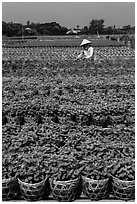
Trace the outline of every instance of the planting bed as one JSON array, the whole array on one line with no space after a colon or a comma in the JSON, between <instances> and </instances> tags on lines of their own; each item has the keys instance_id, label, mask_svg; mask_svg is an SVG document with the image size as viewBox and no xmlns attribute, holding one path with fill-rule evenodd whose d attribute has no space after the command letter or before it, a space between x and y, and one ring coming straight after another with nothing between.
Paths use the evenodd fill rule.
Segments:
<instances>
[{"instance_id":1,"label":"planting bed","mask_svg":"<svg viewBox=\"0 0 137 204\"><path fill-rule=\"evenodd\" d=\"M77 195L77 186L79 192L83 192L85 197L92 200L109 199L109 197L113 197L124 200L134 200L135 191L135 102L135 76L134 51L122 46L123 47L95 47L95 64L90 60L75 60L81 48L48 47L44 48L3 48L2 71L2 159L2 169L3 189L3 199L12 199L16 200L21 199L36 200L43 199L48 200L50 196L59 201L72 201L81 197L81 194ZM12 192L12 186L4 183L5 179L13 178L18 179L17 186L24 189L17 193L4 193L9 192L8 187ZM34 188L37 192L35 195L33 188L28 184L35 184ZM120 181L121 190L116 186ZM48 183L45 189L44 179ZM18 181L24 181L27 184L22 184ZM58 181L64 182L68 181L68 183L58 183ZM82 179L86 177L86 184ZM115 184L115 178L119 179ZM24 196L24 192L30 192ZM40 181L42 186L37 185Z\"/></svg>"}]
</instances>

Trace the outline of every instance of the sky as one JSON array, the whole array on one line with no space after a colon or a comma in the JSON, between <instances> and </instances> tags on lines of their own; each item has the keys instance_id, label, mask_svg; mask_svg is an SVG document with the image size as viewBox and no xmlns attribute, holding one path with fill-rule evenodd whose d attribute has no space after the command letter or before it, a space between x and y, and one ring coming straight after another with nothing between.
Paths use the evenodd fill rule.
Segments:
<instances>
[{"instance_id":1,"label":"sky","mask_svg":"<svg viewBox=\"0 0 137 204\"><path fill-rule=\"evenodd\" d=\"M56 22L65 27L70 28L76 28L78 24L82 28L85 26L89 26L91 19L104 19L105 26L112 26L121 27L124 25L128 25L135 26L135 3L133 2L76 2L37 2L2 2L2 20L6 22L12 22L25 24L28 20L35 23L45 23Z\"/></svg>"}]
</instances>

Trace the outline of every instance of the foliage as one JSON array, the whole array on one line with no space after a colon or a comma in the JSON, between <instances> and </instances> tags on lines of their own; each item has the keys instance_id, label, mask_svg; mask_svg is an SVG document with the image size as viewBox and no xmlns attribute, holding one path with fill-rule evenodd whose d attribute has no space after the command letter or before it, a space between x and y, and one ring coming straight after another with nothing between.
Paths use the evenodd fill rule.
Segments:
<instances>
[{"instance_id":1,"label":"foliage","mask_svg":"<svg viewBox=\"0 0 137 204\"><path fill-rule=\"evenodd\" d=\"M7 35L8 37L17 36L28 35L26 36L33 35L64 35L68 30L68 29L59 25L58 23L54 22L41 24L39 23L30 23L26 25L19 24L10 22L11 23L7 23L3 21L2 22L2 33L3 35ZM29 30L25 29L29 26Z\"/></svg>"},{"instance_id":2,"label":"foliage","mask_svg":"<svg viewBox=\"0 0 137 204\"><path fill-rule=\"evenodd\" d=\"M43 180L46 176L55 177L59 180L69 180L84 175L88 176L95 179L101 179L113 175L121 179L128 180L134 180L135 174L134 170L135 148L135 100L135 79L134 74L135 70L134 57L134 51L123 47L114 48L102 47L95 50L97 56L97 60L93 66L91 61L74 60L81 49L77 48L6 48L3 49L3 78L2 103L3 111L2 138L2 177L6 178L18 176L23 180L30 183L35 183ZM10 69L14 59L16 66L16 70Z\"/></svg>"},{"instance_id":3,"label":"foliage","mask_svg":"<svg viewBox=\"0 0 137 204\"><path fill-rule=\"evenodd\" d=\"M90 22L89 29L89 33L92 34L97 34L97 31L99 34L103 34L104 22L104 20L102 19L98 20L96 19L92 19Z\"/></svg>"}]
</instances>

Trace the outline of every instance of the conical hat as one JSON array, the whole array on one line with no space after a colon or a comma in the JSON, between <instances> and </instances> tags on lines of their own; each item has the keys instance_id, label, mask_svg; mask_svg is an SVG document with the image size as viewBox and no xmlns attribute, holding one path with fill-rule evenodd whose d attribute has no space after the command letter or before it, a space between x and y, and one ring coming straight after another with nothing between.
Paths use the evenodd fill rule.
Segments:
<instances>
[{"instance_id":1,"label":"conical hat","mask_svg":"<svg viewBox=\"0 0 137 204\"><path fill-rule=\"evenodd\" d=\"M81 42L80 46L84 46L82 45L93 43L90 41L85 39Z\"/></svg>"}]
</instances>

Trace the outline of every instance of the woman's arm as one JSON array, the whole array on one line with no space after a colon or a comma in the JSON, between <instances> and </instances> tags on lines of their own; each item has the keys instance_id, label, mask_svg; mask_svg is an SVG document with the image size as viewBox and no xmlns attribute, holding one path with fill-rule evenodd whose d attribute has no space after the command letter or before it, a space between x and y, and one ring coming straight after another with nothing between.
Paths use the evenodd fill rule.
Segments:
<instances>
[{"instance_id":1,"label":"woman's arm","mask_svg":"<svg viewBox=\"0 0 137 204\"><path fill-rule=\"evenodd\" d=\"M78 59L82 58L83 54L83 50L78 56L77 59Z\"/></svg>"}]
</instances>

